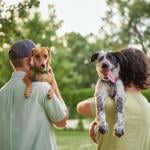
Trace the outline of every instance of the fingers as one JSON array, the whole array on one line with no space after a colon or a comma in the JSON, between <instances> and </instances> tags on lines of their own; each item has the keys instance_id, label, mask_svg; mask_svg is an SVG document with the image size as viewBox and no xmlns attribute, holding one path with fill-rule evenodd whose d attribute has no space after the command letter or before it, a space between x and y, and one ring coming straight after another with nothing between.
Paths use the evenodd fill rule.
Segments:
<instances>
[{"instance_id":1,"label":"fingers","mask_svg":"<svg viewBox=\"0 0 150 150\"><path fill-rule=\"evenodd\" d=\"M96 143L97 143L97 136L95 132L95 128L97 125L98 124L94 121L90 124L89 131L89 135L93 142Z\"/></svg>"}]
</instances>

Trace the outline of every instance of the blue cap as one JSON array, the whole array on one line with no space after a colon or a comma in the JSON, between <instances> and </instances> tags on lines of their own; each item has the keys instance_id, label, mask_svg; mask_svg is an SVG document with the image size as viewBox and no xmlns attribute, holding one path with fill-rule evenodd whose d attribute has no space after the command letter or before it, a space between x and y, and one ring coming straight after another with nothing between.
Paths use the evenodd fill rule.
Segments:
<instances>
[{"instance_id":1,"label":"blue cap","mask_svg":"<svg viewBox=\"0 0 150 150\"><path fill-rule=\"evenodd\" d=\"M20 59L26 57L27 57L31 54L32 50L32 48L35 48L36 47L34 42L30 40L26 40L28 39L24 40L20 40L13 44L10 49L9 51L9 55L10 59Z\"/></svg>"}]
</instances>

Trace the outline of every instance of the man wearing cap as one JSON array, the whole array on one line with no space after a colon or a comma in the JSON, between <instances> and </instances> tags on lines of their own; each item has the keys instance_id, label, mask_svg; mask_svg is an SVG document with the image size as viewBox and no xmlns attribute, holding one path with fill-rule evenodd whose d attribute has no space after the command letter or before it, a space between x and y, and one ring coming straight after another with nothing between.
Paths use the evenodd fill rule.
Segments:
<instances>
[{"instance_id":1,"label":"man wearing cap","mask_svg":"<svg viewBox=\"0 0 150 150\"><path fill-rule=\"evenodd\" d=\"M30 68L32 47L34 49L35 45L31 40L20 40L15 43L11 48L9 52L9 57L12 65L14 69L11 79L0 89L0 150L56 150L57 148L53 124L59 127L65 127L66 123L67 114L67 110L63 100L52 91L51 94L51 99L47 99L47 93L51 88L49 84L45 82L34 82L32 85L32 92L31 96L27 99L24 97L25 85L23 81L23 78Z\"/></svg>"}]
</instances>

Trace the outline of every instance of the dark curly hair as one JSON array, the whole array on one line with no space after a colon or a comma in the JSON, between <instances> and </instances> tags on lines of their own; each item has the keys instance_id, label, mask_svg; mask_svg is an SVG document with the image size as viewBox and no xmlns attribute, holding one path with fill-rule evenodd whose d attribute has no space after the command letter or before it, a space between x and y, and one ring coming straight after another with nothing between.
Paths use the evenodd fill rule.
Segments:
<instances>
[{"instance_id":1,"label":"dark curly hair","mask_svg":"<svg viewBox=\"0 0 150 150\"><path fill-rule=\"evenodd\" d=\"M147 82L148 80L148 75L149 77L148 70L148 59L146 55L141 51L137 49L133 48L125 48L123 49L122 49L118 52L115 53L115 55L118 59L120 64L120 76L124 84L124 86L130 86L132 84L138 88L140 89L144 89L147 88L149 83Z\"/></svg>"}]
</instances>

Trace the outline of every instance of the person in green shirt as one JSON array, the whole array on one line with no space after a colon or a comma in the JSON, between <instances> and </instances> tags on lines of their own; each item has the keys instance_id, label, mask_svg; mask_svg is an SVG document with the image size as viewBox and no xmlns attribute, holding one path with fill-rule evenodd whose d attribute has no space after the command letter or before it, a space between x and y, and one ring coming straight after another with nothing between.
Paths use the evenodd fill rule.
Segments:
<instances>
[{"instance_id":1,"label":"person in green shirt","mask_svg":"<svg viewBox=\"0 0 150 150\"><path fill-rule=\"evenodd\" d=\"M52 87L46 82L32 82L32 93L29 98L25 98L24 93L25 89L25 85L23 81L23 78L30 68L32 48L35 48L35 44L30 40L20 40L15 43L11 48L9 52L9 57L14 70L10 79L0 90L0 150L57 150L57 147L54 130L54 125L58 127L65 127L67 118L67 108L60 95L56 95L53 91ZM51 90L50 99L47 98L47 94L49 90Z\"/></svg>"},{"instance_id":2,"label":"person in green shirt","mask_svg":"<svg viewBox=\"0 0 150 150\"><path fill-rule=\"evenodd\" d=\"M106 119L108 123L108 128L109 128L107 133L103 135L98 133L94 130L97 125L97 121L93 121L90 125L89 130L89 135L93 141L94 142L98 144L97 149L100 150L150 150L150 105L145 97L141 94L140 90L144 88L148 83L148 65L146 56L140 51L135 49L129 48L130 49L126 48L120 51L122 55L122 61L128 61L128 65L124 67L125 66L121 66L122 68L123 73L121 77L125 86L126 98L125 105L124 103L125 113L124 111L125 117L125 134L120 138L114 135L114 127L116 115L116 108L114 102L111 98L107 97L106 100L105 107ZM96 117L96 106L94 97L81 102L77 105L77 110L80 114L91 117Z\"/></svg>"}]
</instances>

